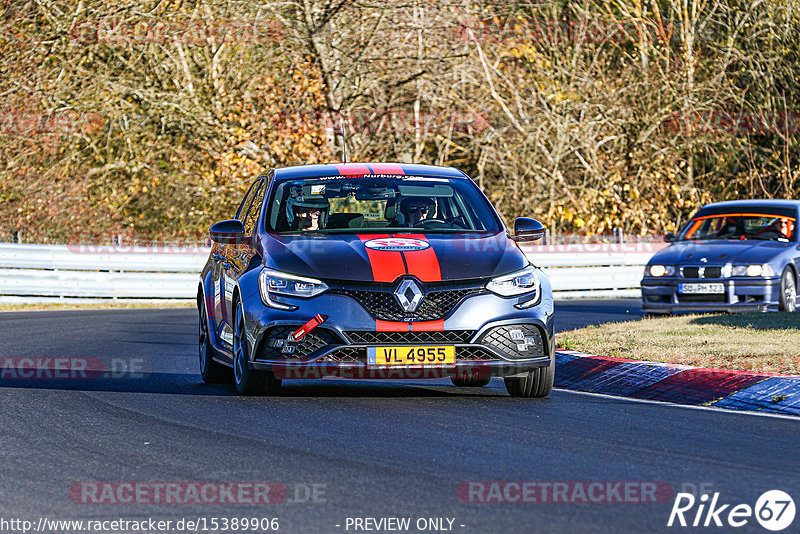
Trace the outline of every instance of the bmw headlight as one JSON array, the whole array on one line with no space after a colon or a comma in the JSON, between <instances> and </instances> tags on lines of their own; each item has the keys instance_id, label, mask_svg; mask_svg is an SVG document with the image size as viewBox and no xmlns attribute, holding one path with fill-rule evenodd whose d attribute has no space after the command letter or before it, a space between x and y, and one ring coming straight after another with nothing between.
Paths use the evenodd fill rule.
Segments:
<instances>
[{"instance_id":1,"label":"bmw headlight","mask_svg":"<svg viewBox=\"0 0 800 534\"><path fill-rule=\"evenodd\" d=\"M671 276L675 274L675 266L669 265L665 265L656 264L646 267L646 274L650 276L655 277Z\"/></svg>"},{"instance_id":2,"label":"bmw headlight","mask_svg":"<svg viewBox=\"0 0 800 534\"><path fill-rule=\"evenodd\" d=\"M496 277L490 280L486 285L486 289L498 295L506 297L539 292L540 281L535 267L530 266L520 270L509 274Z\"/></svg>"},{"instance_id":3,"label":"bmw headlight","mask_svg":"<svg viewBox=\"0 0 800 534\"><path fill-rule=\"evenodd\" d=\"M775 275L775 274L770 264L752 264L750 265L734 265L732 269L732 276L764 277L770 277Z\"/></svg>"},{"instance_id":4,"label":"bmw headlight","mask_svg":"<svg viewBox=\"0 0 800 534\"><path fill-rule=\"evenodd\" d=\"M330 289L325 283L319 280L300 276L264 268L259 275L259 287L262 300L266 305L282 309L289 309L290 307L273 301L270 297L275 295L308 298L316 296Z\"/></svg>"}]
</instances>

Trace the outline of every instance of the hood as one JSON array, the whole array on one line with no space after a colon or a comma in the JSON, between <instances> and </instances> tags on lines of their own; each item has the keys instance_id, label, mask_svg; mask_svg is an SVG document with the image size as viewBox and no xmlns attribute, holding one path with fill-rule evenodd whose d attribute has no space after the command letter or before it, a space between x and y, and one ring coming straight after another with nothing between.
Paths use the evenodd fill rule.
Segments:
<instances>
[{"instance_id":1,"label":"hood","mask_svg":"<svg viewBox=\"0 0 800 534\"><path fill-rule=\"evenodd\" d=\"M398 276L411 275L424 282L490 277L515 271L529 265L528 260L515 243L504 232L488 236L475 234L460 235L430 234L288 235L266 234L262 240L266 266L280 271L327 280L393 282Z\"/></svg>"},{"instance_id":2,"label":"hood","mask_svg":"<svg viewBox=\"0 0 800 534\"><path fill-rule=\"evenodd\" d=\"M650 264L678 265L685 264L695 264L723 265L727 263L738 264L759 264L768 262L776 255L796 244L787 242L746 240L742 241L726 240L710 240L706 241L686 241L673 243L655 254L650 260ZM701 260L705 258L705 263Z\"/></svg>"}]
</instances>

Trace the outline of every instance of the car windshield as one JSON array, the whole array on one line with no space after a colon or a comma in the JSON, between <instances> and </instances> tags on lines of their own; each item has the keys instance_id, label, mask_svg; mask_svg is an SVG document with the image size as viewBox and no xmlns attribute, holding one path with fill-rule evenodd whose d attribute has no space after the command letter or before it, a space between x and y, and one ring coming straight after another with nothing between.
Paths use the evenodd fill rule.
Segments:
<instances>
[{"instance_id":1,"label":"car windshield","mask_svg":"<svg viewBox=\"0 0 800 534\"><path fill-rule=\"evenodd\" d=\"M326 233L420 233L459 233L470 232L497 233L502 229L490 205L472 182L464 179L454 179L402 176L375 176L349 177L333 176L289 180L277 183L270 201L265 222L266 230L275 233L315 232Z\"/></svg>"},{"instance_id":2,"label":"car windshield","mask_svg":"<svg viewBox=\"0 0 800 534\"><path fill-rule=\"evenodd\" d=\"M793 239L796 225L796 219L789 216L753 213L723 213L697 217L691 220L680 237L686 240L767 240L788 241Z\"/></svg>"}]
</instances>

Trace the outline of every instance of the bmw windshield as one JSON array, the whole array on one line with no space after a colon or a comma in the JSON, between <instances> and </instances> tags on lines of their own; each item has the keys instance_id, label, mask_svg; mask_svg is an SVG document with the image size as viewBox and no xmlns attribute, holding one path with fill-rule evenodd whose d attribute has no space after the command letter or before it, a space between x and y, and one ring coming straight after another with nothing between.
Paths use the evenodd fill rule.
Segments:
<instances>
[{"instance_id":1,"label":"bmw windshield","mask_svg":"<svg viewBox=\"0 0 800 534\"><path fill-rule=\"evenodd\" d=\"M684 240L765 240L788 241L792 240L795 232L796 219L787 215L763 213L721 213L712 215L698 216L691 220L680 237Z\"/></svg>"},{"instance_id":2,"label":"bmw windshield","mask_svg":"<svg viewBox=\"0 0 800 534\"><path fill-rule=\"evenodd\" d=\"M353 178L336 176L288 180L277 183L269 204L265 221L267 231L280 234L310 232L319 233L466 233L496 233L501 231L500 221L486 199L471 181L464 179L430 178L421 177L369 176Z\"/></svg>"}]
</instances>

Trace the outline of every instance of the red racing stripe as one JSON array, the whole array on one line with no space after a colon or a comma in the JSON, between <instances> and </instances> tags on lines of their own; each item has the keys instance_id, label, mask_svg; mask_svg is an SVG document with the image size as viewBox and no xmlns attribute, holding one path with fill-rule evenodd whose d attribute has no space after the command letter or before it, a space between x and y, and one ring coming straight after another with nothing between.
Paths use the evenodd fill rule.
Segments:
<instances>
[{"instance_id":1,"label":"red racing stripe","mask_svg":"<svg viewBox=\"0 0 800 534\"><path fill-rule=\"evenodd\" d=\"M366 247L367 256L371 266L374 281L379 282L392 282L400 276L406 274L405 266L401 252L374 250ZM359 234L359 239L364 242L374 239L387 238L392 237L388 234Z\"/></svg>"},{"instance_id":2,"label":"red racing stripe","mask_svg":"<svg viewBox=\"0 0 800 534\"><path fill-rule=\"evenodd\" d=\"M341 164L334 164L334 165L341 176L358 176L372 174L369 168L366 164L351 163L343 163Z\"/></svg>"},{"instance_id":3,"label":"red racing stripe","mask_svg":"<svg viewBox=\"0 0 800 534\"><path fill-rule=\"evenodd\" d=\"M411 323L411 331L416 332L444 331L444 320L438 320L434 321L430 321L418 322Z\"/></svg>"},{"instance_id":4,"label":"red racing stripe","mask_svg":"<svg viewBox=\"0 0 800 534\"><path fill-rule=\"evenodd\" d=\"M404 322L392 322L388 321L376 320L376 331L381 332L410 332L410 323Z\"/></svg>"},{"instance_id":5,"label":"red racing stripe","mask_svg":"<svg viewBox=\"0 0 800 534\"><path fill-rule=\"evenodd\" d=\"M369 166L374 174L381 174L402 175L406 175L401 165L397 164L381 163L370 163Z\"/></svg>"},{"instance_id":6,"label":"red racing stripe","mask_svg":"<svg viewBox=\"0 0 800 534\"><path fill-rule=\"evenodd\" d=\"M407 265L408 273L423 282L436 282L442 280L440 265L436 254L432 246L427 247L429 248L417 251L409 251L403 252ZM421 234L402 234L394 236L422 240L427 242L427 238Z\"/></svg>"}]
</instances>

